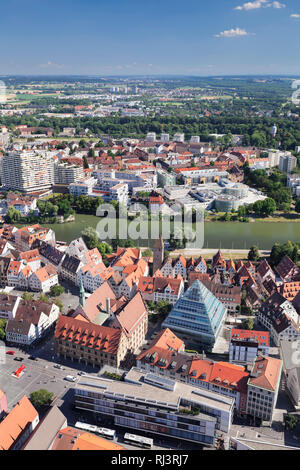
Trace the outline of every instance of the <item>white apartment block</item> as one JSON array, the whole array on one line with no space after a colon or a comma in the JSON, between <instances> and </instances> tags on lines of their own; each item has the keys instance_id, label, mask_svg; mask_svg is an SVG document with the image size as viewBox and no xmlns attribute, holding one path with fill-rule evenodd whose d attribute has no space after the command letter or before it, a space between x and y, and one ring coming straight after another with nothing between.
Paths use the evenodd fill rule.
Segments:
<instances>
[{"instance_id":1,"label":"white apartment block","mask_svg":"<svg viewBox=\"0 0 300 470\"><path fill-rule=\"evenodd\" d=\"M173 141L177 142L181 142L183 143L185 138L185 134L183 133L175 133L173 139Z\"/></svg>"},{"instance_id":2,"label":"white apartment block","mask_svg":"<svg viewBox=\"0 0 300 470\"><path fill-rule=\"evenodd\" d=\"M42 155L37 152L25 151L20 152L10 152L3 157L1 172L1 178L3 186L9 189L17 190L23 192L41 191L50 189L54 182L54 165L52 155L45 152Z\"/></svg>"},{"instance_id":3,"label":"white apartment block","mask_svg":"<svg viewBox=\"0 0 300 470\"><path fill-rule=\"evenodd\" d=\"M75 183L83 179L84 179L84 174L83 167L81 166L73 165L69 165L65 163L60 163L55 165L54 170L54 183L57 184L61 184L68 185L72 183Z\"/></svg>"},{"instance_id":4,"label":"white apartment block","mask_svg":"<svg viewBox=\"0 0 300 470\"><path fill-rule=\"evenodd\" d=\"M80 180L80 181L72 183L69 186L69 191L74 197L78 197L82 195L84 195L88 196L92 194L94 186L96 185L97 181L95 178L91 177Z\"/></svg>"}]
</instances>

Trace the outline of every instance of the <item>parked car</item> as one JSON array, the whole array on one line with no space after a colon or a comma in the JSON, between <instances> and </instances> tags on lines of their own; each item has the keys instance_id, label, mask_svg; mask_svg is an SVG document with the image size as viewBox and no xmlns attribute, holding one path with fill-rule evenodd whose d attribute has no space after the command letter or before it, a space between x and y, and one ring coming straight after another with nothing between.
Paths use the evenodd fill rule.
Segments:
<instances>
[{"instance_id":1,"label":"parked car","mask_svg":"<svg viewBox=\"0 0 300 470\"><path fill-rule=\"evenodd\" d=\"M24 358L22 357L15 357L14 360L17 361L23 361Z\"/></svg>"},{"instance_id":2,"label":"parked car","mask_svg":"<svg viewBox=\"0 0 300 470\"><path fill-rule=\"evenodd\" d=\"M63 370L63 367L59 364L55 364L54 367L55 368Z\"/></svg>"},{"instance_id":3,"label":"parked car","mask_svg":"<svg viewBox=\"0 0 300 470\"><path fill-rule=\"evenodd\" d=\"M31 355L31 356L28 357L29 360L37 361L37 358L36 357Z\"/></svg>"},{"instance_id":4,"label":"parked car","mask_svg":"<svg viewBox=\"0 0 300 470\"><path fill-rule=\"evenodd\" d=\"M6 354L10 355L14 355L15 353L15 351L7 351Z\"/></svg>"}]
</instances>

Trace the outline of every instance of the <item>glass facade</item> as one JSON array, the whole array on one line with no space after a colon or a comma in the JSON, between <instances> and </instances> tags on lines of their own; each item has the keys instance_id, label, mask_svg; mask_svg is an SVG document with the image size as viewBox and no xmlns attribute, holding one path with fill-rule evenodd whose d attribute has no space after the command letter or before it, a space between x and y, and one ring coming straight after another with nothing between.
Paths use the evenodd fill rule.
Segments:
<instances>
[{"instance_id":1,"label":"glass facade","mask_svg":"<svg viewBox=\"0 0 300 470\"><path fill-rule=\"evenodd\" d=\"M163 324L163 328L169 328L175 331L179 331L186 334L190 334L198 339L202 343L212 346L217 338L220 332L225 320L227 309L198 279L193 284L179 299L174 306L171 312Z\"/></svg>"}]
</instances>

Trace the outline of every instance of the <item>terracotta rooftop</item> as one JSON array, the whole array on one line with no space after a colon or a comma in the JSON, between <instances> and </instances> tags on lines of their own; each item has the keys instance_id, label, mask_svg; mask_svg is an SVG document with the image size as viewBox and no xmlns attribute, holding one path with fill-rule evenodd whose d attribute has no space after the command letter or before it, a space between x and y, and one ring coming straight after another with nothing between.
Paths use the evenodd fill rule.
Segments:
<instances>
[{"instance_id":1,"label":"terracotta rooftop","mask_svg":"<svg viewBox=\"0 0 300 470\"><path fill-rule=\"evenodd\" d=\"M29 400L25 395L15 406L7 416L0 423L0 450L9 450L18 438L23 431L35 420L38 415L38 413Z\"/></svg>"}]
</instances>

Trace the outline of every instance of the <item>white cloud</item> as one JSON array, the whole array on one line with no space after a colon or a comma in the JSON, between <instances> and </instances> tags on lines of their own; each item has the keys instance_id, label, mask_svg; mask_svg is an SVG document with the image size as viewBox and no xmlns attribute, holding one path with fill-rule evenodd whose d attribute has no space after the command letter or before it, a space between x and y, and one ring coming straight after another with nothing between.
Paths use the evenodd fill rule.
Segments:
<instances>
[{"instance_id":1,"label":"white cloud","mask_svg":"<svg viewBox=\"0 0 300 470\"><path fill-rule=\"evenodd\" d=\"M250 34L246 31L243 29L238 28L234 29L226 30L225 31L218 33L220 34L215 35L215 37L224 37L231 38L241 36L246 36Z\"/></svg>"},{"instance_id":2,"label":"white cloud","mask_svg":"<svg viewBox=\"0 0 300 470\"><path fill-rule=\"evenodd\" d=\"M290 17L293 18L300 18L300 14L291 14Z\"/></svg>"},{"instance_id":3,"label":"white cloud","mask_svg":"<svg viewBox=\"0 0 300 470\"><path fill-rule=\"evenodd\" d=\"M287 6L285 4L278 2L280 1L260 0L256 0L254 1L245 3L242 5L235 7L235 10L244 10L248 11L256 9L265 8L270 8L279 9L284 8Z\"/></svg>"}]
</instances>

